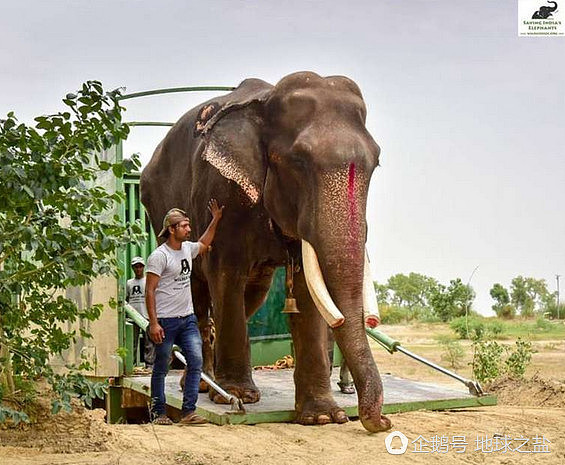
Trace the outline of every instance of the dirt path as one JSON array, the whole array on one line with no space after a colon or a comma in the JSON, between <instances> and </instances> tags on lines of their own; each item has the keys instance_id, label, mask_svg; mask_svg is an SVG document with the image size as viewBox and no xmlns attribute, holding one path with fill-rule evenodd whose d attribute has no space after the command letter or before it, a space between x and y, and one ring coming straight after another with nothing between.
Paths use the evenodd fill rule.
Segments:
<instances>
[{"instance_id":1,"label":"dirt path","mask_svg":"<svg viewBox=\"0 0 565 465\"><path fill-rule=\"evenodd\" d=\"M369 435L357 420L347 424L308 427L292 424L264 424L249 426L154 427L150 425L107 425L104 421L104 411L78 409L75 413L41 417L37 424L22 431L0 430L0 465L171 465L175 464L208 465L225 464L275 465L302 464L312 465L341 464L419 465L436 463L513 465L530 464L565 465L565 352L562 340L551 344L540 341L532 365L530 378L525 381L501 380L491 386L499 400L499 406L440 412L422 411L391 415L393 430L402 432L408 439L408 450L402 455L389 455L385 446L386 433ZM375 357L384 373L390 370L408 377L445 384L446 378L398 354L391 357L380 349L374 348ZM390 333L397 332L417 351L437 362L441 362L441 353L429 327L418 328L391 327ZM448 446L448 452L442 442L453 443L458 437L466 443L466 450L460 454ZM521 437L528 442L521 450L548 450L548 453L518 452L519 442L513 440ZM511 451L487 452L493 448L503 449L503 437L507 437ZM436 449L432 452L432 444L436 437ZM397 447L401 444L397 438L393 444ZM429 451L424 453L415 452L420 445L420 450Z\"/></svg>"},{"instance_id":2,"label":"dirt path","mask_svg":"<svg viewBox=\"0 0 565 465\"><path fill-rule=\"evenodd\" d=\"M73 430L72 423L67 417L67 428L50 430L48 441L36 434L26 434L28 443L34 440L39 447L32 448L8 446L0 447L0 463L7 465L87 464L92 465L200 464L212 465L225 463L258 465L275 464L309 464L378 463L386 465L404 463L418 464L439 463L468 464L531 464L565 464L565 409L524 407L497 406L446 412L433 412L423 411L392 415L394 430L404 433L409 440L408 449L403 456L390 455L386 450L384 441L387 434L368 434L357 420L344 425L328 425L320 427L307 427L291 424L265 424L250 426L153 427L149 425L106 425L99 414L87 413L90 417L90 427L78 426ZM476 450L476 438L492 438L496 434L513 438L522 437L531 440L523 449L533 449L535 436L540 450L542 437L552 442L545 444L550 453L490 452ZM430 442L433 436L446 437L448 442L453 442L455 436L463 436L467 446L465 452L457 453L451 449L446 453L433 452L423 453L413 452L417 444L411 443L420 436ZM511 448L518 448L518 442L512 441Z\"/></svg>"}]
</instances>

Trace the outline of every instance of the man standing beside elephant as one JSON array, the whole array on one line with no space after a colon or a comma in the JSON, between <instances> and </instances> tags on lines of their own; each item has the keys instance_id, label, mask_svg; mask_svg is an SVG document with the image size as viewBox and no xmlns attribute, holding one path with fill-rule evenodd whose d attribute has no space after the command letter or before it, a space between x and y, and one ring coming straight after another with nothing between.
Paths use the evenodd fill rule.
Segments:
<instances>
[{"instance_id":1,"label":"man standing beside elephant","mask_svg":"<svg viewBox=\"0 0 565 465\"><path fill-rule=\"evenodd\" d=\"M212 219L204 233L197 242L189 242L191 229L189 218L185 212L176 208L170 209L163 220L163 227L158 236L167 240L148 257L146 284L146 301L149 318L149 335L156 345L154 366L151 379L152 419L154 424L169 425L173 423L166 415L164 384L173 344L178 343L187 361L186 377L183 395L181 424L190 425L206 423L206 420L195 412L202 367L202 342L192 300L190 281L193 259L209 250L223 212L223 207L219 207L217 201L213 199L208 204L208 209L212 215Z\"/></svg>"}]
</instances>

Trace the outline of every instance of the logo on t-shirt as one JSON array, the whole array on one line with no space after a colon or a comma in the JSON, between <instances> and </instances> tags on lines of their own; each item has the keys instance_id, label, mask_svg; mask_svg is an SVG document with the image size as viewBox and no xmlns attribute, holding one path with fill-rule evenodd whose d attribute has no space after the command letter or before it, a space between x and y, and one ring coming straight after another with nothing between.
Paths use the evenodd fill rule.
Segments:
<instances>
[{"instance_id":1,"label":"logo on t-shirt","mask_svg":"<svg viewBox=\"0 0 565 465\"><path fill-rule=\"evenodd\" d=\"M182 259L181 262L181 274L186 275L188 275L190 272L190 267L189 263L187 259Z\"/></svg>"},{"instance_id":2,"label":"logo on t-shirt","mask_svg":"<svg viewBox=\"0 0 565 465\"><path fill-rule=\"evenodd\" d=\"M137 294L141 295L142 294L141 290L141 286L137 285L134 285L132 289L131 295L135 295Z\"/></svg>"}]
</instances>

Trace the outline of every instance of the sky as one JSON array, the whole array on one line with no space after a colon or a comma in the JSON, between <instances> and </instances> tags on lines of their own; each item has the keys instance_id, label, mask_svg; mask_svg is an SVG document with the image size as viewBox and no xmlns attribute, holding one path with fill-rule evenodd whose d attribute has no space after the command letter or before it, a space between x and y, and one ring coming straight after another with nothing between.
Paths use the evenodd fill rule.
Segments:
<instances>
[{"instance_id":1,"label":"sky","mask_svg":"<svg viewBox=\"0 0 565 465\"><path fill-rule=\"evenodd\" d=\"M210 85L237 86L244 78L257 77L273 84L291 72L309 70L324 76L340 74L355 80L361 89L368 109L367 127L381 148L381 165L372 177L367 212L369 229L367 246L375 278L382 284L393 274L416 272L431 276L446 284L455 277L471 283L477 294L473 309L488 315L493 302L488 291L496 281L506 286L519 274L546 280L550 291L556 291L556 274L562 274L561 294L565 296L565 37L518 37L518 0L495 2L488 0L376 0L358 1L284 0L166 1L0 0L0 116L12 110L23 121L64 109L60 99L89 79L99 79L107 90L123 86L130 92L169 87ZM141 98L125 102L127 121L175 121L194 105L221 94L208 92ZM139 151L145 164L167 130L162 128L134 128L125 146L125 155Z\"/></svg>"}]
</instances>

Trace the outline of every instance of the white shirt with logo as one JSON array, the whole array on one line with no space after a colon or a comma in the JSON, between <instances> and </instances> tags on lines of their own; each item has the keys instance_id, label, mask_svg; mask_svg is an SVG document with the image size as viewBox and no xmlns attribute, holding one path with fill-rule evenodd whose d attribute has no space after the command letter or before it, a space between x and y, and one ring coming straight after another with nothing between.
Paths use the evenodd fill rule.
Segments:
<instances>
[{"instance_id":1,"label":"white shirt with logo","mask_svg":"<svg viewBox=\"0 0 565 465\"><path fill-rule=\"evenodd\" d=\"M165 242L152 252L147 261L146 272L161 276L155 292L157 318L166 318L181 317L194 313L190 280L192 268L192 259L198 255L200 248L200 242L183 242L180 250L171 249Z\"/></svg>"},{"instance_id":2,"label":"white shirt with logo","mask_svg":"<svg viewBox=\"0 0 565 465\"><path fill-rule=\"evenodd\" d=\"M145 294L146 278L144 277L140 279L135 278L129 279L126 286L127 296L126 301L143 316L146 318L148 318L145 299Z\"/></svg>"}]
</instances>

